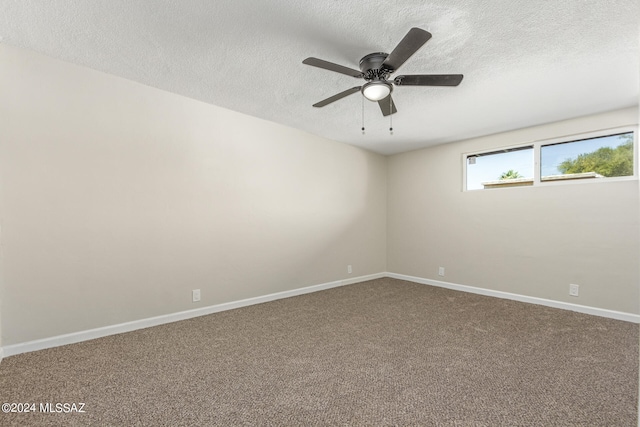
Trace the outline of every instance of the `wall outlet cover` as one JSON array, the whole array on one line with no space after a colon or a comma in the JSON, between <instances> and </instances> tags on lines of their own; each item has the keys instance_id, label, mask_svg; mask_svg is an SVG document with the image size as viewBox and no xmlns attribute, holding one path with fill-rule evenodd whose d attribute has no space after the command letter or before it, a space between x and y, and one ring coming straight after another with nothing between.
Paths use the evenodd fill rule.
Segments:
<instances>
[{"instance_id":1,"label":"wall outlet cover","mask_svg":"<svg viewBox=\"0 0 640 427\"><path fill-rule=\"evenodd\" d=\"M575 284L570 284L569 295L572 296L579 296L579 285Z\"/></svg>"}]
</instances>

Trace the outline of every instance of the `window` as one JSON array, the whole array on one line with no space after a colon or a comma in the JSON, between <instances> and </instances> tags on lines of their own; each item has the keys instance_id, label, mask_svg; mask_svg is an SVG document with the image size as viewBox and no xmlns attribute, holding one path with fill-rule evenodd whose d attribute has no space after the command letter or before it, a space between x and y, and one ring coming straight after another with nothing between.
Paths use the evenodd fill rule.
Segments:
<instances>
[{"instance_id":1,"label":"window","mask_svg":"<svg viewBox=\"0 0 640 427\"><path fill-rule=\"evenodd\" d=\"M568 142L550 144L541 146L541 152L540 173L542 181L548 181L564 179L577 179L611 177L634 176L634 162L633 131L617 134L597 137Z\"/></svg>"},{"instance_id":2,"label":"window","mask_svg":"<svg viewBox=\"0 0 640 427\"><path fill-rule=\"evenodd\" d=\"M626 127L612 130L597 132L582 136L543 141L491 151L464 154L464 182L466 190L488 189L521 186L550 185L561 182L594 181L613 178L637 177L635 133L635 128Z\"/></svg>"},{"instance_id":3,"label":"window","mask_svg":"<svg viewBox=\"0 0 640 427\"><path fill-rule=\"evenodd\" d=\"M501 186L532 185L534 176L533 159L533 146L524 146L497 151L472 155L467 157L467 165L466 186L467 190L489 188Z\"/></svg>"}]
</instances>

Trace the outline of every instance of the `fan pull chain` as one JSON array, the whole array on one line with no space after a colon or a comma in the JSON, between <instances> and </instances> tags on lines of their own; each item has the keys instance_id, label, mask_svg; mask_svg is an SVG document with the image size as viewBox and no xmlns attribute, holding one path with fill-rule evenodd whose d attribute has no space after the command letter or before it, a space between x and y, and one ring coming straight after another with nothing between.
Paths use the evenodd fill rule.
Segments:
<instances>
[{"instance_id":1,"label":"fan pull chain","mask_svg":"<svg viewBox=\"0 0 640 427\"><path fill-rule=\"evenodd\" d=\"M392 123L393 109L392 111L393 105L391 96L389 96L389 101L390 107L389 109L390 113L389 118L390 116L390 126L389 131L390 129L390 135L393 135L393 128Z\"/></svg>"},{"instance_id":2,"label":"fan pull chain","mask_svg":"<svg viewBox=\"0 0 640 427\"><path fill-rule=\"evenodd\" d=\"M362 126L361 131L362 129L362 135L365 135L364 117L364 96L362 96Z\"/></svg>"}]
</instances>

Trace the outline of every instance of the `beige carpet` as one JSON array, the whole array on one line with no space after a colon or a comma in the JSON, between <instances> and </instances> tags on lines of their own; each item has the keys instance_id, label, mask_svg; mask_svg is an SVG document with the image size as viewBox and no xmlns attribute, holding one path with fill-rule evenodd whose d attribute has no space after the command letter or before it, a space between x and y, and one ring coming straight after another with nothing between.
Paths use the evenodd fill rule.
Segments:
<instances>
[{"instance_id":1,"label":"beige carpet","mask_svg":"<svg viewBox=\"0 0 640 427\"><path fill-rule=\"evenodd\" d=\"M482 426L637 426L639 325L517 302L464 293L391 279L381 279L291 298L72 345L5 358L0 365L0 397L1 402L69 403L85 403L84 413L56 413L0 414L0 425L44 425L255 426L341 425Z\"/></svg>"}]
</instances>

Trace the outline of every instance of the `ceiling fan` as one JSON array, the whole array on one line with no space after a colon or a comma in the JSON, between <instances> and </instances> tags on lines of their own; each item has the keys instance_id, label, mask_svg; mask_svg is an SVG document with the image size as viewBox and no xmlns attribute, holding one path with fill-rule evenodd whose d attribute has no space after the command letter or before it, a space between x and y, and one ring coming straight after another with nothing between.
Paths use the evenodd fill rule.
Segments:
<instances>
[{"instance_id":1,"label":"ceiling fan","mask_svg":"<svg viewBox=\"0 0 640 427\"><path fill-rule=\"evenodd\" d=\"M312 57L305 59L302 64L309 65L366 80L365 85L353 87L314 104L313 107L323 107L354 93L360 91L366 99L378 103L384 117L398 112L391 96L393 85L400 86L458 86L463 78L463 74L454 74L400 75L389 81L389 76L395 72L419 49L432 37L431 33L419 28L411 28L405 36L390 54L378 52L366 55L359 62L360 71L324 60Z\"/></svg>"}]
</instances>

